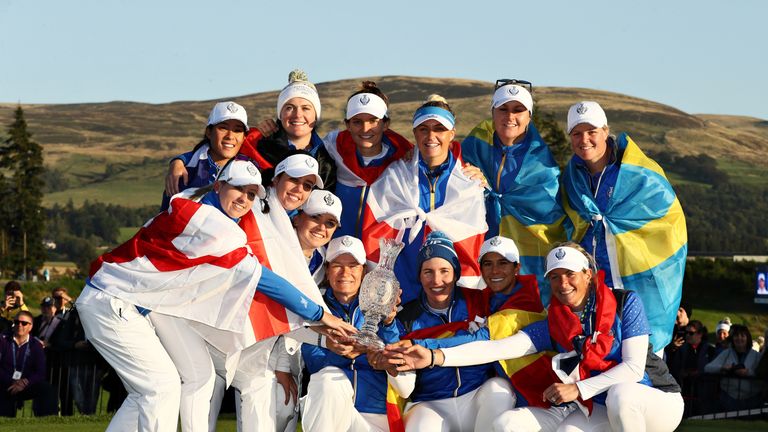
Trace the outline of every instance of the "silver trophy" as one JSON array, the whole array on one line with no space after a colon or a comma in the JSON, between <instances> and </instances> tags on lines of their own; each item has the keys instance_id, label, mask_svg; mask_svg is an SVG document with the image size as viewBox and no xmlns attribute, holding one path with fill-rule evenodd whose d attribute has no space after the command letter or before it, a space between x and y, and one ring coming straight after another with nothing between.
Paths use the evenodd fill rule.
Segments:
<instances>
[{"instance_id":1,"label":"silver trophy","mask_svg":"<svg viewBox=\"0 0 768 432\"><path fill-rule=\"evenodd\" d=\"M400 285L393 271L396 258L405 245L399 240L382 238L379 242L380 246L380 258L376 268L365 276L362 282L359 295L359 304L364 317L364 323L361 329L354 337L359 344L373 349L379 350L384 348L384 342L377 336L378 324L390 314L396 303Z\"/></svg>"}]
</instances>

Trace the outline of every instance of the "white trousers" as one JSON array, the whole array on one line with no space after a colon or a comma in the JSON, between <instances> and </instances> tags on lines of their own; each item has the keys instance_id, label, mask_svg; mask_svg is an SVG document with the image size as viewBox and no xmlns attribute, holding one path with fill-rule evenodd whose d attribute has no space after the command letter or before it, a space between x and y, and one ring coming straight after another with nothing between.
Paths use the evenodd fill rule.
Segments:
<instances>
[{"instance_id":1,"label":"white trousers","mask_svg":"<svg viewBox=\"0 0 768 432\"><path fill-rule=\"evenodd\" d=\"M180 399L180 379L175 366L156 334L148 318L138 313L135 306L91 287L86 287L77 300L77 307L88 340L114 369L123 383L128 395L107 428L107 432L150 432L176 432Z\"/></svg>"},{"instance_id":2,"label":"white trousers","mask_svg":"<svg viewBox=\"0 0 768 432\"><path fill-rule=\"evenodd\" d=\"M473 431L489 431L494 420L503 413L514 408L516 401L516 397L507 378L496 377L488 380L480 387L459 397L410 404L406 407L405 420L406 432L429 431L458 432Z\"/></svg>"},{"instance_id":3,"label":"white trousers","mask_svg":"<svg viewBox=\"0 0 768 432\"><path fill-rule=\"evenodd\" d=\"M493 424L493 431L563 431L625 431L629 432L652 431L657 432L674 431L682 419L684 404L680 393L668 393L639 383L620 383L609 388L605 406L594 403L592 415L588 418L581 411L572 405L568 408L560 407L553 407L549 409L537 408L520 408L505 412Z\"/></svg>"},{"instance_id":4,"label":"white trousers","mask_svg":"<svg viewBox=\"0 0 768 432\"><path fill-rule=\"evenodd\" d=\"M389 430L387 419L385 414L360 413L354 406L354 391L350 381L342 370L336 367L328 366L311 375L307 390L307 394L302 403L302 430L308 432L322 432L327 431L350 432L385 432Z\"/></svg>"},{"instance_id":5,"label":"white trousers","mask_svg":"<svg viewBox=\"0 0 768 432\"><path fill-rule=\"evenodd\" d=\"M213 364L204 339L190 327L186 319L151 312L149 316L159 338L175 365L181 378L181 391L180 408L181 428L183 432L207 432L211 399L214 388L215 373Z\"/></svg>"}]
</instances>

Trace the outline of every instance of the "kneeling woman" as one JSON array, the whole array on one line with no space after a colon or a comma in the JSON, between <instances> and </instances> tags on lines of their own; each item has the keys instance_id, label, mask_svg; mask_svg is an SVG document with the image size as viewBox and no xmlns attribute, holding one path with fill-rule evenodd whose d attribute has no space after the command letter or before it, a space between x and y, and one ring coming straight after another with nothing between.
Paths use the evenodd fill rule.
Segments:
<instances>
[{"instance_id":1,"label":"kneeling woman","mask_svg":"<svg viewBox=\"0 0 768 432\"><path fill-rule=\"evenodd\" d=\"M576 243L569 242L555 248L548 254L546 276L552 287L552 299L547 320L532 324L513 336L496 341L479 341L452 348L431 350L415 345L404 350L406 366L398 368L402 371L429 366L431 362L444 366L461 366L518 357L545 350L553 350L563 353L555 357L555 373L562 382L555 382L544 391L542 398L553 405L550 409L531 407L514 409L503 414L494 424L494 430L535 430L554 431L566 425L583 430L636 430L673 431L682 419L684 406L679 387L669 373L664 362L649 350L649 327L640 298L633 291L611 290L604 284L602 272L593 278L592 258Z\"/></svg>"},{"instance_id":2,"label":"kneeling woman","mask_svg":"<svg viewBox=\"0 0 768 432\"><path fill-rule=\"evenodd\" d=\"M201 197L200 203L177 195L171 201L169 210L156 216L129 241L101 257L92 265L91 274L77 304L88 339L117 372L130 394L113 418L111 425L133 425L140 430L175 431L179 412L180 393L194 392L194 399L186 399L183 420L186 430L205 426L213 380L213 368L202 338L191 330L189 323L194 322L236 334L243 333L253 293L258 289L306 319L327 322L332 326L347 329L351 327L329 314L283 279L261 266L246 246L246 235L235 222L250 210L254 200L265 195L259 172L251 162L232 161L222 172L212 190ZM173 332L177 339L160 341L147 315L160 317L165 331ZM195 388L187 388L187 366L194 368ZM179 375L184 378L185 384L181 385ZM195 407L193 400L202 404Z\"/></svg>"}]
</instances>

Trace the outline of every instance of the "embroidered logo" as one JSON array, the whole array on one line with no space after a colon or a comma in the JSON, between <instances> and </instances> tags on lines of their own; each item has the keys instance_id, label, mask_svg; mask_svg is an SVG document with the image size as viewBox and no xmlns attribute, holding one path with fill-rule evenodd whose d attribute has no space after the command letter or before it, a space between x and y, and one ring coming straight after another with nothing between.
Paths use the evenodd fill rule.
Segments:
<instances>
[{"instance_id":1,"label":"embroidered logo","mask_svg":"<svg viewBox=\"0 0 768 432\"><path fill-rule=\"evenodd\" d=\"M248 164L246 167L249 174L254 177L258 175L258 171L256 167L252 164Z\"/></svg>"},{"instance_id":2,"label":"embroidered logo","mask_svg":"<svg viewBox=\"0 0 768 432\"><path fill-rule=\"evenodd\" d=\"M363 105L365 106L366 105L370 102L370 97L367 95L363 95L359 98L359 102Z\"/></svg>"},{"instance_id":3,"label":"embroidered logo","mask_svg":"<svg viewBox=\"0 0 768 432\"><path fill-rule=\"evenodd\" d=\"M582 103L577 107L576 112L581 115L585 114L588 110L588 106L587 106L583 103Z\"/></svg>"},{"instance_id":4,"label":"embroidered logo","mask_svg":"<svg viewBox=\"0 0 768 432\"><path fill-rule=\"evenodd\" d=\"M314 168L315 166L315 161L313 158L309 157L308 156L305 160L306 165L311 168Z\"/></svg>"},{"instance_id":5,"label":"embroidered logo","mask_svg":"<svg viewBox=\"0 0 768 432\"><path fill-rule=\"evenodd\" d=\"M519 88L515 86L510 86L510 87L507 91L510 95L515 96L519 93Z\"/></svg>"},{"instance_id":6,"label":"embroidered logo","mask_svg":"<svg viewBox=\"0 0 768 432\"><path fill-rule=\"evenodd\" d=\"M566 253L564 249L560 248L555 252L555 257L558 259L562 259L565 257Z\"/></svg>"},{"instance_id":7,"label":"embroidered logo","mask_svg":"<svg viewBox=\"0 0 768 432\"><path fill-rule=\"evenodd\" d=\"M237 105L235 103L231 102L226 106L226 108L227 110L232 113L236 113L239 109Z\"/></svg>"},{"instance_id":8,"label":"embroidered logo","mask_svg":"<svg viewBox=\"0 0 768 432\"><path fill-rule=\"evenodd\" d=\"M430 258L433 254L432 248L430 247L426 247L423 253L425 260Z\"/></svg>"},{"instance_id":9,"label":"embroidered logo","mask_svg":"<svg viewBox=\"0 0 768 432\"><path fill-rule=\"evenodd\" d=\"M490 241L490 245L493 246L498 246L501 244L501 240L499 236L492 238Z\"/></svg>"},{"instance_id":10,"label":"embroidered logo","mask_svg":"<svg viewBox=\"0 0 768 432\"><path fill-rule=\"evenodd\" d=\"M334 203L335 202L333 197L329 192L328 194L324 194L326 195L322 198L327 206L332 206Z\"/></svg>"},{"instance_id":11,"label":"embroidered logo","mask_svg":"<svg viewBox=\"0 0 768 432\"><path fill-rule=\"evenodd\" d=\"M342 245L346 247L351 247L353 243L350 237L344 237L341 241Z\"/></svg>"}]
</instances>

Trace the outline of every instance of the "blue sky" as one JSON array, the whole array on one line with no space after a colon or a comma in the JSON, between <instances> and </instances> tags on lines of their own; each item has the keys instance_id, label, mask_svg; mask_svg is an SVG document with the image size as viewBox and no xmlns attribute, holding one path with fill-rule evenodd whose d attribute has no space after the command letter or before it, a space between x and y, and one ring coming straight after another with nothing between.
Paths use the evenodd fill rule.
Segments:
<instances>
[{"instance_id":1,"label":"blue sky","mask_svg":"<svg viewBox=\"0 0 768 432\"><path fill-rule=\"evenodd\" d=\"M0 0L0 102L65 103L125 100L157 103L181 100L217 99L282 88L292 67L302 67L314 82L377 75L405 75L465 78L491 81L503 77L523 78L544 86L585 87L617 92L661 102L689 112L746 115L768 119L768 46L768 1L650 0L642 2L586 1L513 2L509 1L436 2L391 0L387 2L294 0L289 2L166 0Z\"/></svg>"}]
</instances>

